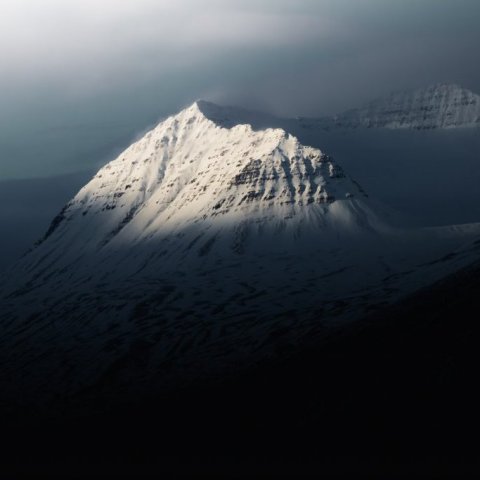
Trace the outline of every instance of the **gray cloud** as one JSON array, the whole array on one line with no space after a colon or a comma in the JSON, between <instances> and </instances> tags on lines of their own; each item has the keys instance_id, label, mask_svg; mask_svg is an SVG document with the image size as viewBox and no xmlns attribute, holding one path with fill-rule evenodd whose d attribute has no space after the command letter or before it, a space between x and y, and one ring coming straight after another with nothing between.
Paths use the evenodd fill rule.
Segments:
<instances>
[{"instance_id":1,"label":"gray cloud","mask_svg":"<svg viewBox=\"0 0 480 480\"><path fill-rule=\"evenodd\" d=\"M3 0L0 21L0 62L2 69L0 80L0 178L47 175L87 169L107 159L150 124L199 97L269 110L284 115L318 115L335 112L395 89L420 86L437 81L452 81L480 92L480 72L475 51L480 42L480 3L476 0L403 0L399 2L384 0L181 0L70 0Z\"/></svg>"}]
</instances>

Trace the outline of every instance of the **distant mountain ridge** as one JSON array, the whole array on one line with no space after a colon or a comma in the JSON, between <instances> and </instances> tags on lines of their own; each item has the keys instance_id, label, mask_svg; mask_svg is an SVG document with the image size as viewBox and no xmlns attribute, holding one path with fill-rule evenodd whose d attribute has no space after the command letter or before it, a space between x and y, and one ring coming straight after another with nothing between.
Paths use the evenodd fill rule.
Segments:
<instances>
[{"instance_id":1,"label":"distant mountain ridge","mask_svg":"<svg viewBox=\"0 0 480 480\"><path fill-rule=\"evenodd\" d=\"M360 108L353 109L337 115L316 119L326 129L343 128L347 129L358 128L412 129L423 130L461 128L480 126L480 96L460 86L453 84L436 84L422 89L397 92L393 93L386 97L375 100Z\"/></svg>"}]
</instances>

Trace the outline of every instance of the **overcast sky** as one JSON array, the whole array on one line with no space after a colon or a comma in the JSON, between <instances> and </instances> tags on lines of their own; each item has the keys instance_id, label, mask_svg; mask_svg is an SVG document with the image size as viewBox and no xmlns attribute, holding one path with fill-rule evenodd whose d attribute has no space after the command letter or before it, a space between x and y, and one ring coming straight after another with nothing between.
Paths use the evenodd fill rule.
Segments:
<instances>
[{"instance_id":1,"label":"overcast sky","mask_svg":"<svg viewBox=\"0 0 480 480\"><path fill-rule=\"evenodd\" d=\"M149 125L199 98L267 110L276 114L318 116L343 110L394 90L427 85L434 82L455 82L480 93L480 69L478 60L480 0L107 0L2 0L0 7L0 178L47 176L91 169L109 159Z\"/></svg>"}]
</instances>

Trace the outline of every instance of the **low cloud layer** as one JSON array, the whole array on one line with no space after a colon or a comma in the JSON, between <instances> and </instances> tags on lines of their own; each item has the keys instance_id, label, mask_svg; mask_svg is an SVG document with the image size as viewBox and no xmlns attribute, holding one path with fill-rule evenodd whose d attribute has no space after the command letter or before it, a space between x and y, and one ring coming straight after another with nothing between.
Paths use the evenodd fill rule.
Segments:
<instances>
[{"instance_id":1,"label":"low cloud layer","mask_svg":"<svg viewBox=\"0 0 480 480\"><path fill-rule=\"evenodd\" d=\"M283 115L320 115L342 110L392 90L421 86L438 81L456 82L480 92L480 72L476 50L480 42L480 3L476 0L403 0L399 2L380 0L187 0L70 0L3 0L0 21L0 62L2 66L0 81L0 178L50 175L87 169L106 159L148 125L198 98L265 109Z\"/></svg>"}]
</instances>

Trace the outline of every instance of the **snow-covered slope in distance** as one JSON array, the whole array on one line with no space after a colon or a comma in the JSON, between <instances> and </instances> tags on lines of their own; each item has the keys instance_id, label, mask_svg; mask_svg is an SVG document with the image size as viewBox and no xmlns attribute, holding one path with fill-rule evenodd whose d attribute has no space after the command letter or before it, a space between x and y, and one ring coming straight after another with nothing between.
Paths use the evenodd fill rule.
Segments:
<instances>
[{"instance_id":1,"label":"snow-covered slope in distance","mask_svg":"<svg viewBox=\"0 0 480 480\"><path fill-rule=\"evenodd\" d=\"M364 107L348 111L330 118L321 119L324 128L360 128L415 129L421 130L472 127L480 127L480 96L468 90L457 85L447 84L436 84L423 89L393 93L388 97L375 100Z\"/></svg>"}]
</instances>

